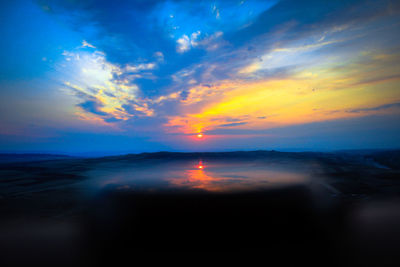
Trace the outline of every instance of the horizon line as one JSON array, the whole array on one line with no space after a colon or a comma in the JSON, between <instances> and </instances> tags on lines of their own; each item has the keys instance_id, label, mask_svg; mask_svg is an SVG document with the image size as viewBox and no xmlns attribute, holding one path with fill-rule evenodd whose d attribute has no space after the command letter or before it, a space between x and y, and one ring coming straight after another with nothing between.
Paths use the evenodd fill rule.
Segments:
<instances>
[{"instance_id":1,"label":"horizon line","mask_svg":"<svg viewBox=\"0 0 400 267\"><path fill-rule=\"evenodd\" d=\"M121 151L117 152L109 151L97 151L75 152L69 153L71 152L41 151L0 151L0 155L45 155L58 156L81 157L93 157L135 155L145 154L168 153L180 153L184 154L203 153L226 153L249 152L261 152L259 151L268 152L295 153L328 153L358 151L393 151L400 150L400 148L350 148L346 149L327 149L323 150L309 149L264 149L242 150L231 150L209 151L176 151L172 150L168 151L167 150L151 151Z\"/></svg>"}]
</instances>

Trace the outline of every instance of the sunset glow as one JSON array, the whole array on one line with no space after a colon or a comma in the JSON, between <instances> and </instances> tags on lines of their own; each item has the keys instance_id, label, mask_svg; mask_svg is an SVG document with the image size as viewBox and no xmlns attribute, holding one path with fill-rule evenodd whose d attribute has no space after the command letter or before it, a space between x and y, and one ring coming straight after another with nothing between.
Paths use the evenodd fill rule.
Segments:
<instances>
[{"instance_id":1,"label":"sunset glow","mask_svg":"<svg viewBox=\"0 0 400 267\"><path fill-rule=\"evenodd\" d=\"M200 160L197 166L198 169L203 169L204 167L202 160L201 162Z\"/></svg>"},{"instance_id":2,"label":"sunset glow","mask_svg":"<svg viewBox=\"0 0 400 267\"><path fill-rule=\"evenodd\" d=\"M247 190L254 188L276 188L287 185L309 183L309 177L301 173L297 173L293 172L289 169L268 169L268 165L264 166L258 165L259 163L252 164L253 167L256 166L258 167L251 170L250 177L245 164L241 165L220 163L214 163L206 169L203 161L199 161L198 165L194 169L192 165L178 174L168 176L167 181L171 184L175 186L193 189L199 189L212 192L231 192Z\"/></svg>"},{"instance_id":3,"label":"sunset glow","mask_svg":"<svg viewBox=\"0 0 400 267\"><path fill-rule=\"evenodd\" d=\"M271 0L178 2L174 1L145 1L141 4L128 1L117 4L88 1L76 4L65 1L36 1L22 0L5 5L7 15L2 23L3 33L1 95L0 102L4 116L0 116L0 149L7 151L64 151L75 153L86 151L156 151L167 150L190 151L219 151L228 149L325 149L387 147L399 146L400 92L400 8L391 1L369 1L366 5L355 1L308 2ZM5 29L19 29L16 33Z\"/></svg>"},{"instance_id":4,"label":"sunset glow","mask_svg":"<svg viewBox=\"0 0 400 267\"><path fill-rule=\"evenodd\" d=\"M326 262L336 266L399 266L400 216L400 0L136 0L0 0L0 242L2 266L97 266L103 263L112 266L134 265L144 252L168 251L176 259L191 252L200 252L200 258L215 251L250 251L260 255L266 265L292 266L296 265L321 266Z\"/></svg>"}]
</instances>

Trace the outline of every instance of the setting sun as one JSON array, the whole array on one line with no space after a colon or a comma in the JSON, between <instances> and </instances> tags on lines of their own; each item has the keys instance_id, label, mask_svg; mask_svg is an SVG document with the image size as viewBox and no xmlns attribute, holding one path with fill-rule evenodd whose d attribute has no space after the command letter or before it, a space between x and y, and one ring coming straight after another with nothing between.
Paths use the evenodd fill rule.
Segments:
<instances>
[{"instance_id":1,"label":"setting sun","mask_svg":"<svg viewBox=\"0 0 400 267\"><path fill-rule=\"evenodd\" d=\"M204 169L204 166L201 160L200 160L197 166L198 169Z\"/></svg>"},{"instance_id":2,"label":"setting sun","mask_svg":"<svg viewBox=\"0 0 400 267\"><path fill-rule=\"evenodd\" d=\"M201 133L197 134L198 139L199 138L202 138L204 136L202 135L204 134Z\"/></svg>"}]
</instances>

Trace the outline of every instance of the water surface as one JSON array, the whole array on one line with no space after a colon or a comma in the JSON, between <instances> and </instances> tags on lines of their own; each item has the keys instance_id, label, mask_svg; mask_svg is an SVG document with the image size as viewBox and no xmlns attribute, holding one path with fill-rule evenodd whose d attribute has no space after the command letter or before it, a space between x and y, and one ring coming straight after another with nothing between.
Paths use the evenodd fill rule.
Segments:
<instances>
[{"instance_id":1,"label":"water surface","mask_svg":"<svg viewBox=\"0 0 400 267\"><path fill-rule=\"evenodd\" d=\"M154 160L150 162L131 163L123 164L111 164L99 166L86 174L91 178L86 182L92 190L100 190L106 188L114 188L118 190L164 191L173 190L194 190L212 192L237 192L267 190L273 188L291 185L305 184L311 181L310 174L305 170L289 164L268 164L264 162L257 162L208 160L160 161Z\"/></svg>"}]
</instances>

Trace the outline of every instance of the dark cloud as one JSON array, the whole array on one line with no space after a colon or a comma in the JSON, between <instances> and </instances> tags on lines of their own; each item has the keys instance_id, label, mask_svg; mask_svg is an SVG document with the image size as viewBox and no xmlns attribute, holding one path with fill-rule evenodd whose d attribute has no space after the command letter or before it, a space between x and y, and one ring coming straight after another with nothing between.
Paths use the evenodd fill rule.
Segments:
<instances>
[{"instance_id":1,"label":"dark cloud","mask_svg":"<svg viewBox=\"0 0 400 267\"><path fill-rule=\"evenodd\" d=\"M90 113L91 113L102 116L107 116L108 114L100 110L104 106L97 100L90 100L86 101L77 105L77 106Z\"/></svg>"},{"instance_id":2,"label":"dark cloud","mask_svg":"<svg viewBox=\"0 0 400 267\"><path fill-rule=\"evenodd\" d=\"M180 95L180 96L182 100L186 100L189 95L190 94L186 91L182 91Z\"/></svg>"},{"instance_id":3,"label":"dark cloud","mask_svg":"<svg viewBox=\"0 0 400 267\"><path fill-rule=\"evenodd\" d=\"M354 113L359 113L373 111L378 111L385 110L393 108L400 108L400 102L395 102L397 103L392 103L378 106L370 108L365 108L351 109L347 110L347 112Z\"/></svg>"},{"instance_id":4,"label":"dark cloud","mask_svg":"<svg viewBox=\"0 0 400 267\"><path fill-rule=\"evenodd\" d=\"M247 124L247 122L233 122L235 123L231 123L218 125L218 127L232 127L239 126Z\"/></svg>"},{"instance_id":5,"label":"dark cloud","mask_svg":"<svg viewBox=\"0 0 400 267\"><path fill-rule=\"evenodd\" d=\"M304 1L288 0L284 0L279 2L275 6L261 14L255 22L246 28L230 34L228 40L237 46L242 45L256 37L267 33L274 35L275 39L280 39L280 42L286 42L316 31L322 31L325 29L344 24L351 24L356 25L380 17L400 12L400 5L391 0L375 1L364 1L360 0L350 1L332 1L310 0ZM253 51L256 48L252 46Z\"/></svg>"}]
</instances>

